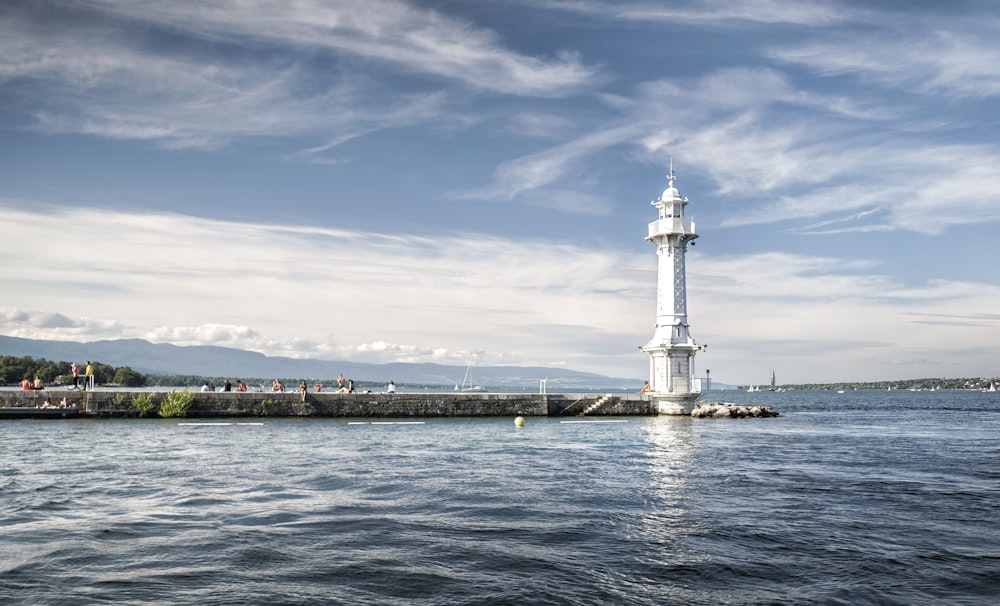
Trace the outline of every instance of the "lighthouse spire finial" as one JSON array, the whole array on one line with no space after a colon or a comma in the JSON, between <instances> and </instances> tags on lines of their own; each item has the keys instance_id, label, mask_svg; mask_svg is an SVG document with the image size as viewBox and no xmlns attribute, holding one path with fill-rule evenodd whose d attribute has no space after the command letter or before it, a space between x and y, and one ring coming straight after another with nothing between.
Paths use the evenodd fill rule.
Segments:
<instances>
[{"instance_id":1,"label":"lighthouse spire finial","mask_svg":"<svg viewBox=\"0 0 1000 606\"><path fill-rule=\"evenodd\" d=\"M672 155L670 158L669 168L668 181L671 187L672 186L676 177L675 176L673 171L672 160Z\"/></svg>"}]
</instances>

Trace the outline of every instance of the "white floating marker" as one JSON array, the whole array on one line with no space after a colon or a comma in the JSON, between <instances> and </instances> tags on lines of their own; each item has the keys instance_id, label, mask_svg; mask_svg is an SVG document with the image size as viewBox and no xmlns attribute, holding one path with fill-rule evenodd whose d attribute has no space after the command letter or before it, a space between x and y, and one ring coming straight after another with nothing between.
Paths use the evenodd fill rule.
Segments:
<instances>
[{"instance_id":1,"label":"white floating marker","mask_svg":"<svg viewBox=\"0 0 1000 606\"><path fill-rule=\"evenodd\" d=\"M422 425L426 423L423 421L374 421L370 423L373 425Z\"/></svg>"},{"instance_id":2,"label":"white floating marker","mask_svg":"<svg viewBox=\"0 0 1000 606\"><path fill-rule=\"evenodd\" d=\"M233 425L233 423L227 422L181 422L177 425L196 426L226 426Z\"/></svg>"},{"instance_id":3,"label":"white floating marker","mask_svg":"<svg viewBox=\"0 0 1000 606\"><path fill-rule=\"evenodd\" d=\"M627 423L628 421L624 419L619 420L603 420L581 421L576 420L568 421L560 421L560 423L565 424L597 424L620 423Z\"/></svg>"}]
</instances>

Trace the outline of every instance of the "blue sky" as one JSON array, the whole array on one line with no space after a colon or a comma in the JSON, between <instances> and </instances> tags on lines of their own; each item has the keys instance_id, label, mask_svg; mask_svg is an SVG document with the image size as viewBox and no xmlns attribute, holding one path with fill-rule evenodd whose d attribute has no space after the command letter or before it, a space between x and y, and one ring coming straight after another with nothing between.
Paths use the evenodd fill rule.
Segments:
<instances>
[{"instance_id":1,"label":"blue sky","mask_svg":"<svg viewBox=\"0 0 1000 606\"><path fill-rule=\"evenodd\" d=\"M0 216L6 232L0 247L0 335L83 341L134 337L181 345L208 344L319 359L561 366L619 377L645 378L649 359L637 349L653 334L656 252L643 238L671 161L701 237L688 255L688 301L692 335L709 349L698 357L698 373L731 383L764 383L774 368L780 383L998 375L1000 220L1000 6L990 1L925 2L735 1L622 2L578 0L394 2L81 0L76 2L5 2L0 10Z\"/></svg>"}]
</instances>

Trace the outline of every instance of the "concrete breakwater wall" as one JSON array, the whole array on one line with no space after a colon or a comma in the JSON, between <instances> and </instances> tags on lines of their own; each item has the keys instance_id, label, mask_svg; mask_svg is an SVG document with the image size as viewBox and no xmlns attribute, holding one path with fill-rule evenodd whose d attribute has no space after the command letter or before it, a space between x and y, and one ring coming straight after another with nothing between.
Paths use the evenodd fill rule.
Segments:
<instances>
[{"instance_id":1,"label":"concrete breakwater wall","mask_svg":"<svg viewBox=\"0 0 1000 606\"><path fill-rule=\"evenodd\" d=\"M194 399L183 417L194 418L240 417L344 417L367 418L524 416L568 416L585 414L589 416L649 416L657 414L649 401L634 395L578 394L423 393L308 393L303 403L299 393L281 392L190 392ZM77 408L79 416L98 418L116 418L157 417L159 408L167 397L169 392L89 391L50 390L40 391L22 391L0 392L0 406L34 408L48 398L57 406L63 398ZM143 413L137 403L149 396L151 407Z\"/></svg>"}]
</instances>

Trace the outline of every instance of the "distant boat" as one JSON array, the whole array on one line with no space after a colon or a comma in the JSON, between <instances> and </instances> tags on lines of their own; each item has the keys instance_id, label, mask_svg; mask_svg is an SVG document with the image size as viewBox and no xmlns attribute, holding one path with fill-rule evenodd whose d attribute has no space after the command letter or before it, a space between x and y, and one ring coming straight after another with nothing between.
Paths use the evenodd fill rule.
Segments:
<instances>
[{"instance_id":1,"label":"distant boat","mask_svg":"<svg viewBox=\"0 0 1000 606\"><path fill-rule=\"evenodd\" d=\"M769 391L781 391L781 389L776 386L776 379L774 370L772 368L771 373Z\"/></svg>"},{"instance_id":2,"label":"distant boat","mask_svg":"<svg viewBox=\"0 0 1000 606\"><path fill-rule=\"evenodd\" d=\"M984 391L991 392L995 392L997 391L996 386L994 382L991 382L988 389Z\"/></svg>"},{"instance_id":3,"label":"distant boat","mask_svg":"<svg viewBox=\"0 0 1000 606\"><path fill-rule=\"evenodd\" d=\"M753 384L746 389L747 392L755 392L759 391L759 388Z\"/></svg>"},{"instance_id":4,"label":"distant boat","mask_svg":"<svg viewBox=\"0 0 1000 606\"><path fill-rule=\"evenodd\" d=\"M461 391L486 391L485 387L481 385L472 385L470 381L469 387L466 387L466 383L469 382L469 378L472 364L473 364L473 358L470 358L470 361L467 367L466 373L461 386ZM458 387L456 384L456 390Z\"/></svg>"}]
</instances>

